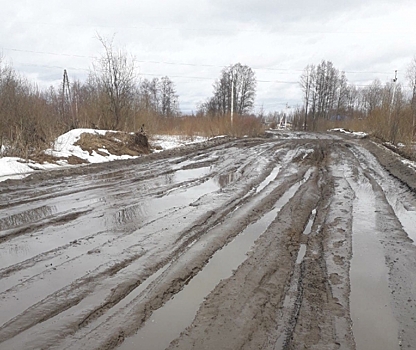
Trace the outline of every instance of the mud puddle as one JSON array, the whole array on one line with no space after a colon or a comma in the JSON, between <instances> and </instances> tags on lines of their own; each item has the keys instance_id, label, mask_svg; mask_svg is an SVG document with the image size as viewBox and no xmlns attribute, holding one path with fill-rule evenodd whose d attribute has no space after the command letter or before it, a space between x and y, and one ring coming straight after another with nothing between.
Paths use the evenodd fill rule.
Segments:
<instances>
[{"instance_id":1,"label":"mud puddle","mask_svg":"<svg viewBox=\"0 0 416 350\"><path fill-rule=\"evenodd\" d=\"M404 230L413 241L413 244L416 244L416 209L411 206L406 205L399 199L395 196L387 196L388 200L394 210L396 215L400 222Z\"/></svg>"},{"instance_id":2,"label":"mud puddle","mask_svg":"<svg viewBox=\"0 0 416 350\"><path fill-rule=\"evenodd\" d=\"M165 196L158 198L154 198L121 208L112 215L103 216L98 213L89 214L88 226L79 227L78 223L73 222L63 223L58 236L56 232L56 228L50 226L43 230L39 229L33 232L35 239L31 239L31 244L22 249L19 247L24 247L28 235L10 241L7 253L1 255L0 261L3 267L8 266L33 257L46 251L56 249L70 243L79 241L95 232L111 231L127 224L133 227L139 227L155 219L162 213L168 212L178 207L187 206L206 194L217 191L220 187L213 178L194 186L184 188L180 187L172 190ZM7 223L5 218L3 225L16 225L41 219L37 216L49 216L65 210L72 210L65 201L43 208L39 208L35 211L30 210L12 217ZM194 169L179 171L177 181L181 182L200 177L209 172L209 168ZM98 197L88 199L78 198L79 207L86 209L95 204L99 205L106 200ZM106 234L104 238L95 237L95 244L105 243L111 235ZM75 198L72 202L76 202Z\"/></svg>"},{"instance_id":3,"label":"mud puddle","mask_svg":"<svg viewBox=\"0 0 416 350\"><path fill-rule=\"evenodd\" d=\"M58 255L57 249L60 247L68 248L68 246L75 247L81 244L81 240L88 238L91 233L91 228L99 230L104 227L102 224L102 220L98 220L90 217L88 224L81 227L77 224L73 223L62 228L58 235L56 233L57 229L50 226L36 232L21 237L17 237L3 244L3 251L0 257L0 265L2 269L23 262L28 261L38 256L42 261L41 255L45 255L45 252L56 252L53 254ZM65 259L69 259L79 254L77 252L75 255L71 254Z\"/></svg>"},{"instance_id":4,"label":"mud puddle","mask_svg":"<svg viewBox=\"0 0 416 350\"><path fill-rule=\"evenodd\" d=\"M106 288L96 291L93 295L89 295L78 304L64 311L45 322L38 323L33 327L6 341L2 345L9 349L28 349L29 347L27 340L28 338L32 339L30 348L40 349L44 343L44 339L50 339L57 338L57 336L67 325L68 320L76 316L81 320L83 315L87 314L86 311L90 309L91 305L95 305L98 298L104 300L106 294ZM128 296L123 299L114 307L90 323L83 327L79 334L86 334L93 329L103 323L109 318L116 315L122 309L129 305L131 301L141 297L141 293L169 267L170 262L150 276L132 292Z\"/></svg>"},{"instance_id":5,"label":"mud puddle","mask_svg":"<svg viewBox=\"0 0 416 350\"><path fill-rule=\"evenodd\" d=\"M21 212L15 214L11 214L10 211L6 212L1 215L5 217L0 218L0 238L3 234L2 231L23 225L27 224L32 222L41 220L57 212L57 210L55 206L48 205L44 205L39 207L25 210Z\"/></svg>"},{"instance_id":6,"label":"mud puddle","mask_svg":"<svg viewBox=\"0 0 416 350\"><path fill-rule=\"evenodd\" d=\"M300 247L297 258L296 263L297 264L303 263L302 262L305 256L306 252L307 245L305 244L301 244Z\"/></svg>"},{"instance_id":7,"label":"mud puddle","mask_svg":"<svg viewBox=\"0 0 416 350\"><path fill-rule=\"evenodd\" d=\"M192 186L182 186L176 187L170 190L163 196L142 201L136 204L130 205L123 208L116 212L113 218L113 225L121 226L127 223L139 225L152 221L154 217L167 212L175 208L186 206L190 204L205 195L216 191L221 188L214 179L214 177ZM177 171L165 182L175 183L179 184L203 178L210 173L211 167L197 168Z\"/></svg>"},{"instance_id":8,"label":"mud puddle","mask_svg":"<svg viewBox=\"0 0 416 350\"><path fill-rule=\"evenodd\" d=\"M311 215L305 228L303 234L307 236L311 233L312 227L316 214L316 209L313 209L312 213L311 211ZM305 256L307 247L307 244L300 244L299 252L298 253L297 257L296 264L301 264Z\"/></svg>"},{"instance_id":9,"label":"mud puddle","mask_svg":"<svg viewBox=\"0 0 416 350\"><path fill-rule=\"evenodd\" d=\"M153 198L147 201L121 209L108 218L94 217L89 216L89 221L81 226L79 222L72 222L62 227L57 235L55 227L50 226L39 232L35 232L36 240L32 238L29 245L29 237L24 237L13 240L3 245L4 249L0 259L3 268L40 255L45 251L50 252L48 261L44 263L41 262L1 280L0 285L0 292L3 292L17 285L21 286L19 297L27 302L20 303L21 307L15 308L15 312L23 311L25 307L35 300L39 300L43 295L56 291L67 283L90 273L93 268L102 264L106 264L106 259L111 260L113 255L111 246L117 245L117 249L127 248L132 245L131 239L120 236L115 230L119 227L126 227L127 223L133 227L139 227L157 219L161 213L165 213L179 207L188 207L193 202L205 194L218 190L219 186L214 179L210 179L193 187L178 189L161 198ZM209 169L191 169L180 174L180 179L188 178L201 175L202 171L206 173ZM36 292L28 285L33 281L45 278L54 282L46 285L36 284L38 288ZM85 254L95 247L106 248L99 254ZM136 238L144 239L143 234L137 233ZM31 294L26 296L23 288L25 284L26 292ZM91 237L91 232L100 231ZM116 238L115 244L110 243ZM92 241L86 241L89 236ZM64 276L61 270L66 270Z\"/></svg>"},{"instance_id":10,"label":"mud puddle","mask_svg":"<svg viewBox=\"0 0 416 350\"><path fill-rule=\"evenodd\" d=\"M202 168L197 168L182 170L182 169L175 171L173 179L173 181L179 183L188 181L206 176L211 172L211 167L200 167Z\"/></svg>"},{"instance_id":11,"label":"mud puddle","mask_svg":"<svg viewBox=\"0 0 416 350\"><path fill-rule=\"evenodd\" d=\"M187 206L194 202L201 197L205 195L216 191L220 189L220 187L215 180L212 178L195 186L184 188L175 188L166 195L159 198L154 198L122 209L115 215L115 223L119 225L134 221L138 224L150 221L154 219L153 217L167 212L175 208Z\"/></svg>"},{"instance_id":12,"label":"mud puddle","mask_svg":"<svg viewBox=\"0 0 416 350\"><path fill-rule=\"evenodd\" d=\"M218 157L212 156L207 154L203 154L202 156L196 157L192 159L188 159L181 161L183 159L174 159L169 162L172 164L171 167L174 170L179 170L196 169L206 167L207 163L209 163L214 162L218 160Z\"/></svg>"},{"instance_id":13,"label":"mud puddle","mask_svg":"<svg viewBox=\"0 0 416 350\"><path fill-rule=\"evenodd\" d=\"M164 349L169 346L170 342L177 338L186 327L190 325L204 299L215 287L222 280L231 277L234 271L247 258L247 254L255 242L271 223L275 218L280 210L289 200L294 194L300 186L302 181L289 189L276 203L275 207L256 222L251 224L232 241L220 250L215 253L204 268L184 287L184 289L167 302L164 306L154 312L151 317L135 335L126 339L118 349L120 350L157 349Z\"/></svg>"},{"instance_id":14,"label":"mud puddle","mask_svg":"<svg viewBox=\"0 0 416 350\"><path fill-rule=\"evenodd\" d=\"M402 225L404 230L413 241L414 242L412 243L416 245L416 211L408 211L404 208L403 211L396 211L396 214L399 220Z\"/></svg>"},{"instance_id":15,"label":"mud puddle","mask_svg":"<svg viewBox=\"0 0 416 350\"><path fill-rule=\"evenodd\" d=\"M311 232L313 223L315 219L316 213L316 209L313 209L313 210L310 217L308 221L308 223L303 233L305 235L309 235Z\"/></svg>"},{"instance_id":16,"label":"mud puddle","mask_svg":"<svg viewBox=\"0 0 416 350\"><path fill-rule=\"evenodd\" d=\"M281 166L280 164L276 166L267 177L258 187L255 193L258 193L264 189L269 183L275 179L281 168Z\"/></svg>"},{"instance_id":17,"label":"mud puddle","mask_svg":"<svg viewBox=\"0 0 416 350\"><path fill-rule=\"evenodd\" d=\"M353 228L352 245L353 255L351 260L350 277L351 286L350 303L354 337L358 349L374 350L383 349L399 349L398 340L398 325L393 315L390 303L390 291L388 285L388 270L377 234L375 204L375 196L369 183L365 183L358 186L349 181L356 195L353 210Z\"/></svg>"}]
</instances>

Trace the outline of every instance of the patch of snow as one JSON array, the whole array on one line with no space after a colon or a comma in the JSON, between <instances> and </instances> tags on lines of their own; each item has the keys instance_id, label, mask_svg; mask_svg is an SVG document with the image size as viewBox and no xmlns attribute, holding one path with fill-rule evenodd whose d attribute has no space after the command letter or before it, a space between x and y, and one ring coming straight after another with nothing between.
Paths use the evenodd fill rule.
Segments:
<instances>
[{"instance_id":1,"label":"patch of snow","mask_svg":"<svg viewBox=\"0 0 416 350\"><path fill-rule=\"evenodd\" d=\"M56 161L56 164L46 163L39 164L32 161L27 162L20 158L14 157L6 157L0 158L0 181L4 181L8 179L22 179L35 171L52 169L64 166L78 166L76 165L69 165L66 159L70 156L76 156L91 163L97 163L135 158L134 156L126 155L117 156L110 154L106 148L101 148L98 150L108 155L102 156L93 150L91 156L88 151L83 151L80 146L73 145L80 139L81 134L85 133L105 135L110 130L82 129L74 129L56 138L52 148L45 151L45 153L56 157L65 158ZM152 138L152 145L157 146L163 150L175 148L194 143L203 142L208 138L197 136L192 138L176 135L172 136L166 135L157 135ZM0 148L0 154L6 150L3 144Z\"/></svg>"},{"instance_id":2,"label":"patch of snow","mask_svg":"<svg viewBox=\"0 0 416 350\"><path fill-rule=\"evenodd\" d=\"M86 129L74 129L58 137L55 141L52 149L45 150L45 153L51 155L55 157L60 157L67 158L70 156L75 156L84 160L90 163L99 163L117 160L135 158L137 157L126 155L118 156L110 154L106 149L98 149L101 151L108 154L108 156L103 156L94 151L93 150L91 154L87 151L82 150L80 146L74 145L80 138L81 134L86 133L94 135L104 135L108 132L117 132L115 131L106 130ZM117 140L121 143L123 141Z\"/></svg>"},{"instance_id":3,"label":"patch of snow","mask_svg":"<svg viewBox=\"0 0 416 350\"><path fill-rule=\"evenodd\" d=\"M416 162L405 159L401 159L402 163L414 169L415 171L416 169Z\"/></svg>"},{"instance_id":4,"label":"patch of snow","mask_svg":"<svg viewBox=\"0 0 416 350\"><path fill-rule=\"evenodd\" d=\"M200 136L189 137L185 137L181 135L155 135L151 138L150 142L153 147L162 148L154 151L159 152L165 150L183 146L195 143L199 143L208 140L208 138Z\"/></svg>"},{"instance_id":5,"label":"patch of snow","mask_svg":"<svg viewBox=\"0 0 416 350\"><path fill-rule=\"evenodd\" d=\"M281 139L286 139L290 140L295 139L315 139L322 138L322 135L318 136L317 134L307 132L286 130L269 129L264 132L270 136L268 137L271 137Z\"/></svg>"},{"instance_id":6,"label":"patch of snow","mask_svg":"<svg viewBox=\"0 0 416 350\"><path fill-rule=\"evenodd\" d=\"M304 160L309 154L314 153L314 149L308 149L304 150L305 155L304 153L303 158Z\"/></svg>"},{"instance_id":7,"label":"patch of snow","mask_svg":"<svg viewBox=\"0 0 416 350\"><path fill-rule=\"evenodd\" d=\"M333 128L335 129L326 130L329 132L338 132L343 133L359 138L364 138L368 136L368 134L364 132L353 132L346 130L342 128Z\"/></svg>"},{"instance_id":8,"label":"patch of snow","mask_svg":"<svg viewBox=\"0 0 416 350\"><path fill-rule=\"evenodd\" d=\"M81 134L85 133L94 134L104 135L108 130L82 129L73 129L62 135L57 138L54 143L52 149L45 150L45 153L57 157L62 157L66 158L70 156L75 156L93 163L98 162L94 160L94 156L90 156L89 151L83 151L80 146L73 145L80 139Z\"/></svg>"},{"instance_id":9,"label":"patch of snow","mask_svg":"<svg viewBox=\"0 0 416 350\"><path fill-rule=\"evenodd\" d=\"M29 175L34 170L26 163L21 159L16 157L5 157L0 159L0 181L3 181L9 178L22 178Z\"/></svg>"},{"instance_id":10,"label":"patch of snow","mask_svg":"<svg viewBox=\"0 0 416 350\"><path fill-rule=\"evenodd\" d=\"M63 166L64 166L68 165L68 161L64 159L63 159L56 161L56 164Z\"/></svg>"}]
</instances>

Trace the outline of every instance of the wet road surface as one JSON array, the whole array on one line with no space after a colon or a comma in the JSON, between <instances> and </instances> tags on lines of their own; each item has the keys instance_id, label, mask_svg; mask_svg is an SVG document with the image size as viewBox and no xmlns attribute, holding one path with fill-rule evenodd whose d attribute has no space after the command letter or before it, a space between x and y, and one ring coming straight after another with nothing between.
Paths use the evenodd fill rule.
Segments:
<instances>
[{"instance_id":1,"label":"wet road surface","mask_svg":"<svg viewBox=\"0 0 416 350\"><path fill-rule=\"evenodd\" d=\"M49 172L24 180L0 183L0 349L307 349L416 349L416 195L412 180L416 175L391 154L367 140L347 139L335 135L293 133L276 135L268 139L225 140L217 143L144 157L139 160L87 167L73 172Z\"/></svg>"}]
</instances>

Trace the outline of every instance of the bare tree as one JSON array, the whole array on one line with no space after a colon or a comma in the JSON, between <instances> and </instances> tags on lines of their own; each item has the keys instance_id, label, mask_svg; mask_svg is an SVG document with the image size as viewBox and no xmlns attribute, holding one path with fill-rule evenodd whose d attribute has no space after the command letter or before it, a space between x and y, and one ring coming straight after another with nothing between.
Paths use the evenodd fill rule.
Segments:
<instances>
[{"instance_id":1,"label":"bare tree","mask_svg":"<svg viewBox=\"0 0 416 350\"><path fill-rule=\"evenodd\" d=\"M178 101L178 94L177 96L174 83L166 76L160 80L159 90L160 88L160 94L161 112L162 116L167 117L177 116L179 114Z\"/></svg>"},{"instance_id":2,"label":"bare tree","mask_svg":"<svg viewBox=\"0 0 416 350\"><path fill-rule=\"evenodd\" d=\"M142 80L140 84L139 93L139 98L140 102L139 104L141 109L147 112L153 112L158 114L160 112L159 79L154 77L151 81L147 79Z\"/></svg>"},{"instance_id":3,"label":"bare tree","mask_svg":"<svg viewBox=\"0 0 416 350\"><path fill-rule=\"evenodd\" d=\"M309 105L311 101L312 89L313 84L314 82L315 66L313 65L307 65L302 74L300 79L300 83L303 94L304 102L304 110L305 112L303 125L303 129L306 130L307 126L307 121L309 109Z\"/></svg>"},{"instance_id":4,"label":"bare tree","mask_svg":"<svg viewBox=\"0 0 416 350\"><path fill-rule=\"evenodd\" d=\"M242 115L249 113L253 109L256 92L256 86L257 84L254 71L249 66L238 64L231 65L223 69L220 77L214 84L214 95L206 102L202 106L205 112L216 115L224 115L231 112L231 108L233 108L233 112Z\"/></svg>"},{"instance_id":5,"label":"bare tree","mask_svg":"<svg viewBox=\"0 0 416 350\"><path fill-rule=\"evenodd\" d=\"M113 40L107 40L98 35L99 40L103 46L104 50L104 54L93 63L93 68L90 73L91 79L96 85L99 91L102 95L102 102L103 112L109 119L105 126L114 129L118 129L125 124L131 111L134 96L136 92L137 80L135 69L135 63L134 58L129 58L127 54L120 50L115 50L113 46Z\"/></svg>"},{"instance_id":6,"label":"bare tree","mask_svg":"<svg viewBox=\"0 0 416 350\"><path fill-rule=\"evenodd\" d=\"M412 121L412 138L414 138L416 134L416 55L412 60L408 67L406 75L409 84L411 89L411 101Z\"/></svg>"},{"instance_id":7,"label":"bare tree","mask_svg":"<svg viewBox=\"0 0 416 350\"><path fill-rule=\"evenodd\" d=\"M363 96L365 107L365 108L367 115L371 114L376 108L381 107L382 103L383 89L381 82L377 79L373 81L371 85L363 89Z\"/></svg>"},{"instance_id":8,"label":"bare tree","mask_svg":"<svg viewBox=\"0 0 416 350\"><path fill-rule=\"evenodd\" d=\"M304 102L304 119L303 128L306 129L308 118L312 120L311 128L316 129L316 119L331 119L335 117L345 116L347 112L347 108L351 97L350 94L351 91L345 73L335 68L332 62L323 60L318 66L308 65L304 70L300 78L300 84L302 91Z\"/></svg>"}]
</instances>

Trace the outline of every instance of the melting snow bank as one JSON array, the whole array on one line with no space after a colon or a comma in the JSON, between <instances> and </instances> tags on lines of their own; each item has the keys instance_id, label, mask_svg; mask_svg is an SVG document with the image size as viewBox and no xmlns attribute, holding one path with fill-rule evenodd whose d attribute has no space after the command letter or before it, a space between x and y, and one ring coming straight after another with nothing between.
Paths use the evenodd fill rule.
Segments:
<instances>
[{"instance_id":1,"label":"melting snow bank","mask_svg":"<svg viewBox=\"0 0 416 350\"><path fill-rule=\"evenodd\" d=\"M367 133L363 132L354 132L341 128L336 128L328 130L328 132L338 132L347 134L356 138L365 138L369 135Z\"/></svg>"},{"instance_id":2,"label":"melting snow bank","mask_svg":"<svg viewBox=\"0 0 416 350\"><path fill-rule=\"evenodd\" d=\"M75 156L89 163L99 163L122 159L136 158L135 156L123 155L119 156L111 154L105 148L99 148L100 154L93 150L92 152L85 151L79 146L74 144L80 139L82 133L86 133L94 135L104 135L108 132L112 132L116 133L116 131L89 129L73 129L57 138L52 149L45 150L45 153L59 158L67 158L71 156ZM64 160L60 164L66 165L68 161Z\"/></svg>"},{"instance_id":3,"label":"melting snow bank","mask_svg":"<svg viewBox=\"0 0 416 350\"><path fill-rule=\"evenodd\" d=\"M200 136L195 136L191 137L180 135L154 135L150 138L150 142L155 152L161 152L159 151L170 149L187 145L196 143L200 143L208 140L208 138ZM210 139L226 137L226 135L222 136L219 136L211 138Z\"/></svg>"},{"instance_id":4,"label":"melting snow bank","mask_svg":"<svg viewBox=\"0 0 416 350\"><path fill-rule=\"evenodd\" d=\"M88 163L99 163L117 160L135 158L138 156L124 155L115 155L110 153L105 147L99 149L99 154L93 150L92 152L84 151L79 145L75 145L83 133L95 135L104 135L108 132L112 132L116 133L116 131L88 129L73 129L57 138L51 148L45 151L46 155L52 156L57 158L56 163L50 163L46 162L40 163L15 157L0 157L0 181L4 181L8 179L22 179L37 170L43 170L57 168L64 166L71 166L68 162L68 158L74 156L79 158ZM151 143L156 152L183 146L189 144L203 142L208 138L200 137L187 138L183 136L174 135L170 136L166 135L157 135L152 137Z\"/></svg>"},{"instance_id":5,"label":"melting snow bank","mask_svg":"<svg viewBox=\"0 0 416 350\"><path fill-rule=\"evenodd\" d=\"M416 162L405 159L400 160L402 161L402 163L410 167L410 168L414 168L412 169L416 170Z\"/></svg>"},{"instance_id":6,"label":"melting snow bank","mask_svg":"<svg viewBox=\"0 0 416 350\"><path fill-rule=\"evenodd\" d=\"M15 157L5 157L0 159L0 182L9 179L18 179L23 178L34 170L29 166L29 163L25 163L22 159Z\"/></svg>"}]
</instances>

